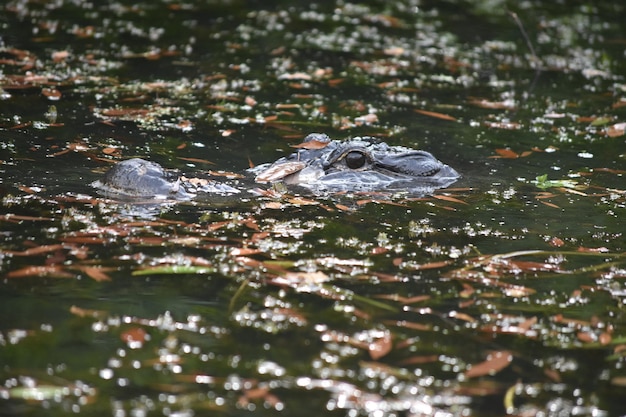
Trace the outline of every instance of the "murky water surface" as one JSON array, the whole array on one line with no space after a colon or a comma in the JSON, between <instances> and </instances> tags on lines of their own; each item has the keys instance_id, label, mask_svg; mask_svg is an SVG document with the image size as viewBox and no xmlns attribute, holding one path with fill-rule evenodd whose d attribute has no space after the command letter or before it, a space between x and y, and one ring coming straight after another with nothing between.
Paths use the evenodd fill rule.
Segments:
<instances>
[{"instance_id":1,"label":"murky water surface","mask_svg":"<svg viewBox=\"0 0 626 417\"><path fill-rule=\"evenodd\" d=\"M624 415L626 324L623 300L626 294L624 251L626 109L624 6L616 2L517 2L495 1L302 2L264 1L43 2L18 0L0 6L0 73L0 415L236 415L501 416ZM309 132L323 132L337 139L367 135L381 137L390 144L426 149L464 175L459 182L430 196L370 194L316 195L254 183L246 168L285 156ZM242 190L235 196L204 195L187 202L121 202L104 197L91 186L116 160L144 157L193 177L218 179Z\"/></svg>"}]
</instances>

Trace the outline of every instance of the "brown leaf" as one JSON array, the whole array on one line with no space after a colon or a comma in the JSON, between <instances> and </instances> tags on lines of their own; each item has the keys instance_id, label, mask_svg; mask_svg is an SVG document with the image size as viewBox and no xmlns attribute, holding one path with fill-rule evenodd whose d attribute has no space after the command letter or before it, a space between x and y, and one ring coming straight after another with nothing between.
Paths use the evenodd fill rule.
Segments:
<instances>
[{"instance_id":1,"label":"brown leaf","mask_svg":"<svg viewBox=\"0 0 626 417\"><path fill-rule=\"evenodd\" d=\"M590 253L608 253L609 251L609 249L605 247L592 248L584 247L580 247L576 250L579 252Z\"/></svg>"},{"instance_id":2,"label":"brown leaf","mask_svg":"<svg viewBox=\"0 0 626 417\"><path fill-rule=\"evenodd\" d=\"M469 323L473 323L477 320L465 313L461 313L456 311L451 311L448 315L449 317L454 318L465 321Z\"/></svg>"},{"instance_id":3,"label":"brown leaf","mask_svg":"<svg viewBox=\"0 0 626 417\"><path fill-rule=\"evenodd\" d=\"M68 273L62 270L61 266L57 265L49 265L47 266L30 266L22 268L17 270L11 271L5 275L8 278L18 278L38 276L49 276L61 278L74 278L74 275Z\"/></svg>"},{"instance_id":4,"label":"brown leaf","mask_svg":"<svg viewBox=\"0 0 626 417\"><path fill-rule=\"evenodd\" d=\"M377 360L386 355L391 351L392 347L392 340L391 336L389 332L385 332L384 336L376 340L368 345L368 349L371 359Z\"/></svg>"},{"instance_id":5,"label":"brown leaf","mask_svg":"<svg viewBox=\"0 0 626 417\"><path fill-rule=\"evenodd\" d=\"M259 249L243 248L234 248L230 253L231 256L247 256L255 254L262 253L263 252Z\"/></svg>"},{"instance_id":6,"label":"brown leaf","mask_svg":"<svg viewBox=\"0 0 626 417\"><path fill-rule=\"evenodd\" d=\"M563 240L557 237L552 237L549 242L549 245L555 247L562 247L565 243Z\"/></svg>"},{"instance_id":7,"label":"brown leaf","mask_svg":"<svg viewBox=\"0 0 626 417\"><path fill-rule=\"evenodd\" d=\"M597 339L596 335L590 332L584 331L582 331L577 333L577 339L585 343L592 343L597 341Z\"/></svg>"},{"instance_id":8,"label":"brown leaf","mask_svg":"<svg viewBox=\"0 0 626 417\"><path fill-rule=\"evenodd\" d=\"M539 200L542 204L546 205L546 206L558 209L562 208L557 205L549 202L548 202L540 200Z\"/></svg>"},{"instance_id":9,"label":"brown leaf","mask_svg":"<svg viewBox=\"0 0 626 417\"><path fill-rule=\"evenodd\" d=\"M469 103L473 105L481 108L490 109L515 109L517 104L512 100L507 100L499 102L490 101L485 99L476 98L470 98Z\"/></svg>"},{"instance_id":10,"label":"brown leaf","mask_svg":"<svg viewBox=\"0 0 626 417\"><path fill-rule=\"evenodd\" d=\"M610 333L606 332L602 332L599 336L598 339L601 345L607 345L611 343L612 339L612 337Z\"/></svg>"},{"instance_id":11,"label":"brown leaf","mask_svg":"<svg viewBox=\"0 0 626 417\"><path fill-rule=\"evenodd\" d=\"M60 99L62 95L61 92L54 88L43 88L42 91L42 95L43 95L49 99L49 100L56 101Z\"/></svg>"},{"instance_id":12,"label":"brown leaf","mask_svg":"<svg viewBox=\"0 0 626 417\"><path fill-rule=\"evenodd\" d=\"M499 156L500 158L515 159L520 157L521 156L517 153L508 148L500 148L495 150L495 151Z\"/></svg>"},{"instance_id":13,"label":"brown leaf","mask_svg":"<svg viewBox=\"0 0 626 417\"><path fill-rule=\"evenodd\" d=\"M403 304L409 304L421 302L429 300L432 297L429 295L422 295L411 297L404 297L397 294L380 294L375 297L381 299L386 299L399 302Z\"/></svg>"},{"instance_id":14,"label":"brown leaf","mask_svg":"<svg viewBox=\"0 0 626 417\"><path fill-rule=\"evenodd\" d=\"M470 366L472 367L465 372L465 377L470 378L488 375L493 375L506 367L511 363L513 356L511 352L507 351L497 351L489 354L486 360L480 363Z\"/></svg>"},{"instance_id":15,"label":"brown leaf","mask_svg":"<svg viewBox=\"0 0 626 417\"><path fill-rule=\"evenodd\" d=\"M488 127L493 128L507 130L517 130L522 128L522 125L518 123L512 122L493 122L487 121L483 123Z\"/></svg>"},{"instance_id":16,"label":"brown leaf","mask_svg":"<svg viewBox=\"0 0 626 417\"><path fill-rule=\"evenodd\" d=\"M414 112L427 116L436 118L449 121L457 121L457 119L449 115L441 113L424 110L418 109L414 109Z\"/></svg>"},{"instance_id":17,"label":"brown leaf","mask_svg":"<svg viewBox=\"0 0 626 417\"><path fill-rule=\"evenodd\" d=\"M420 356L416 356L400 361L400 364L404 366L407 365L414 365L419 364L434 363L438 362L439 359L439 355L424 355Z\"/></svg>"},{"instance_id":18,"label":"brown leaf","mask_svg":"<svg viewBox=\"0 0 626 417\"><path fill-rule=\"evenodd\" d=\"M409 329L423 331L431 331L431 326L427 325L421 323L411 322L404 320L395 321L389 320L384 320L383 322L384 324L393 325L404 328Z\"/></svg>"},{"instance_id":19,"label":"brown leaf","mask_svg":"<svg viewBox=\"0 0 626 417\"><path fill-rule=\"evenodd\" d=\"M141 117L145 116L149 113L149 109L133 108L112 108L110 109L105 109L101 111L102 115L115 118L118 117Z\"/></svg>"},{"instance_id":20,"label":"brown leaf","mask_svg":"<svg viewBox=\"0 0 626 417\"><path fill-rule=\"evenodd\" d=\"M410 266L410 269L418 270L437 269L448 265L452 263L454 261L447 260L446 261L442 261L432 262L424 264L414 265L416 266Z\"/></svg>"},{"instance_id":21,"label":"brown leaf","mask_svg":"<svg viewBox=\"0 0 626 417\"><path fill-rule=\"evenodd\" d=\"M296 148L312 150L322 149L326 147L330 142L321 141L315 140L312 140L305 142L295 145L291 145L291 147Z\"/></svg>"},{"instance_id":22,"label":"brown leaf","mask_svg":"<svg viewBox=\"0 0 626 417\"><path fill-rule=\"evenodd\" d=\"M100 267L89 267L85 266L80 268L83 272L85 272L88 276L96 281L100 282L103 281L110 281L111 279L104 271L105 269ZM110 268L108 268L105 270L110 270Z\"/></svg>"},{"instance_id":23,"label":"brown leaf","mask_svg":"<svg viewBox=\"0 0 626 417\"><path fill-rule=\"evenodd\" d=\"M594 168L593 170L594 172L598 171L611 173L612 174L621 175L626 174L626 172L625 170L621 170L606 168L601 167L599 168Z\"/></svg>"},{"instance_id":24,"label":"brown leaf","mask_svg":"<svg viewBox=\"0 0 626 417\"><path fill-rule=\"evenodd\" d=\"M287 200L290 203L298 206L309 205L316 205L321 204L317 201L300 197L294 197Z\"/></svg>"},{"instance_id":25,"label":"brown leaf","mask_svg":"<svg viewBox=\"0 0 626 417\"><path fill-rule=\"evenodd\" d=\"M468 203L454 197L442 194L434 194L432 197L436 199L442 200L450 202L458 203L467 205Z\"/></svg>"},{"instance_id":26,"label":"brown leaf","mask_svg":"<svg viewBox=\"0 0 626 417\"><path fill-rule=\"evenodd\" d=\"M623 136L626 132L626 123L618 123L608 127L606 130L606 134L610 137L616 137Z\"/></svg>"},{"instance_id":27,"label":"brown leaf","mask_svg":"<svg viewBox=\"0 0 626 417\"><path fill-rule=\"evenodd\" d=\"M246 176L245 175L233 172L225 171L220 171L208 170L207 173L213 176L224 177L231 179L239 178L243 178Z\"/></svg>"},{"instance_id":28,"label":"brown leaf","mask_svg":"<svg viewBox=\"0 0 626 417\"><path fill-rule=\"evenodd\" d=\"M30 256L42 254L52 252L58 250L63 249L63 245L59 244L54 244L50 245L45 245L27 249L23 251L13 251L5 250L4 253L10 254L14 256Z\"/></svg>"},{"instance_id":29,"label":"brown leaf","mask_svg":"<svg viewBox=\"0 0 626 417\"><path fill-rule=\"evenodd\" d=\"M80 317L102 318L106 316L106 312L101 310L84 309L73 305L70 309L70 313Z\"/></svg>"},{"instance_id":30,"label":"brown leaf","mask_svg":"<svg viewBox=\"0 0 626 417\"><path fill-rule=\"evenodd\" d=\"M8 213L9 214L0 215L0 220L3 220L12 222L16 223L22 221L50 221L54 220L52 218L44 217L39 217L19 215Z\"/></svg>"},{"instance_id":31,"label":"brown leaf","mask_svg":"<svg viewBox=\"0 0 626 417\"><path fill-rule=\"evenodd\" d=\"M136 346L136 344L142 345L146 341L147 337L147 332L143 328L139 327L134 327L122 332L120 336L121 340L130 345Z\"/></svg>"},{"instance_id":32,"label":"brown leaf","mask_svg":"<svg viewBox=\"0 0 626 417\"><path fill-rule=\"evenodd\" d=\"M255 181L261 183L277 181L297 172L301 171L306 165L304 162L296 161L290 161L292 162L287 162L277 165L271 167L256 176Z\"/></svg>"},{"instance_id":33,"label":"brown leaf","mask_svg":"<svg viewBox=\"0 0 626 417\"><path fill-rule=\"evenodd\" d=\"M178 159L179 159L190 162L196 163L209 164L214 165L214 163L210 161L204 159L188 157L178 157Z\"/></svg>"}]
</instances>

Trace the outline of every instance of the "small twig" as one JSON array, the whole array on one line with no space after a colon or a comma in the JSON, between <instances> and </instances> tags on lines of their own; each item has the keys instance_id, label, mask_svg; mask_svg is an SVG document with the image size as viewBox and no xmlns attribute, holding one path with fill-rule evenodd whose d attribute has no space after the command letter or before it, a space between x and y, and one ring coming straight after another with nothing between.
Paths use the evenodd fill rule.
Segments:
<instances>
[{"instance_id":1,"label":"small twig","mask_svg":"<svg viewBox=\"0 0 626 417\"><path fill-rule=\"evenodd\" d=\"M532 43L521 21L516 13L512 11L507 11L509 13L516 23L520 31L523 36L528 47L531 53L533 63L539 63L539 58L538 58Z\"/></svg>"},{"instance_id":2,"label":"small twig","mask_svg":"<svg viewBox=\"0 0 626 417\"><path fill-rule=\"evenodd\" d=\"M234 295L232 297L229 303L228 312L231 313L234 311L235 304L240 295L245 291L250 283L250 279L245 279L238 288Z\"/></svg>"}]
</instances>

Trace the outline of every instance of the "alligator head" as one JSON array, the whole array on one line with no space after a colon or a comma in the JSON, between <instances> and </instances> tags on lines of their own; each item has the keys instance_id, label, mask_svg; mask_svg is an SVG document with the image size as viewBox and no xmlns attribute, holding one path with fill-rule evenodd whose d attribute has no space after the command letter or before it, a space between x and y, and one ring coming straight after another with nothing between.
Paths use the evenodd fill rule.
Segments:
<instances>
[{"instance_id":1,"label":"alligator head","mask_svg":"<svg viewBox=\"0 0 626 417\"><path fill-rule=\"evenodd\" d=\"M137 158L132 158L118 163L108 170L100 180L95 181L92 185L107 195L124 198L125 197L150 199L154 198L159 199L188 200L192 198L200 191L211 193L223 193L227 194L236 193L240 191L223 183L204 180L191 181L180 176L178 171L165 169L157 163Z\"/></svg>"},{"instance_id":2,"label":"alligator head","mask_svg":"<svg viewBox=\"0 0 626 417\"><path fill-rule=\"evenodd\" d=\"M314 133L307 136L298 151L287 157L281 158L271 165L264 165L254 169L257 182L272 182L281 181L287 184L303 186L314 191L360 191L389 190L396 191L405 190L424 194L439 188L444 188L455 182L460 176L454 169L441 162L428 152L397 146L390 146L371 137L358 137L345 141L333 141L325 134Z\"/></svg>"},{"instance_id":3,"label":"alligator head","mask_svg":"<svg viewBox=\"0 0 626 417\"><path fill-rule=\"evenodd\" d=\"M315 133L307 136L297 152L287 157L281 158L272 164L267 164L251 169L256 175L256 182L278 182L305 187L316 193L348 191L406 191L416 194L427 194L438 188L443 188L455 182L460 176L455 170L439 161L428 152L397 146L391 146L368 137L356 138L345 141L332 141L327 135ZM191 179L181 177L176 171L163 169L159 164L141 159L135 158L117 163L99 180L92 184L106 194L116 197L151 198L186 200L193 198L199 191L210 193L231 194L241 191L223 183L195 178Z\"/></svg>"}]
</instances>

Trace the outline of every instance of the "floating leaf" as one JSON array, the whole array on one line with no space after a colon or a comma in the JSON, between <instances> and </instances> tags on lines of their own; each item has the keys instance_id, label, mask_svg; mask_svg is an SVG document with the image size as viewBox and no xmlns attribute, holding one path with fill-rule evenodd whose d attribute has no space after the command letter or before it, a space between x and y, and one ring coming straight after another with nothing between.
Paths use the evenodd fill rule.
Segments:
<instances>
[{"instance_id":1,"label":"floating leaf","mask_svg":"<svg viewBox=\"0 0 626 417\"><path fill-rule=\"evenodd\" d=\"M8 272L6 275L7 278L18 278L38 276L47 276L61 278L74 278L74 275L64 271L61 266L57 265L48 265L44 266L30 266L26 267L16 270Z\"/></svg>"},{"instance_id":2,"label":"floating leaf","mask_svg":"<svg viewBox=\"0 0 626 417\"><path fill-rule=\"evenodd\" d=\"M449 115L441 113L430 111L418 109L414 109L414 112L427 116L436 118L449 121L457 121L457 119Z\"/></svg>"},{"instance_id":3,"label":"floating leaf","mask_svg":"<svg viewBox=\"0 0 626 417\"><path fill-rule=\"evenodd\" d=\"M101 310L85 309L72 305L70 309L70 313L75 315L79 317L89 317L98 319L102 318L106 316L106 312Z\"/></svg>"},{"instance_id":4,"label":"floating leaf","mask_svg":"<svg viewBox=\"0 0 626 417\"><path fill-rule=\"evenodd\" d=\"M209 164L214 165L215 163L204 159L189 157L179 157L179 159L190 162L196 163Z\"/></svg>"},{"instance_id":5,"label":"floating leaf","mask_svg":"<svg viewBox=\"0 0 626 417\"><path fill-rule=\"evenodd\" d=\"M329 141L310 140L296 145L291 145L291 147L296 148L312 150L315 150L322 149L329 145Z\"/></svg>"},{"instance_id":6,"label":"floating leaf","mask_svg":"<svg viewBox=\"0 0 626 417\"><path fill-rule=\"evenodd\" d=\"M151 267L143 269L136 270L132 272L132 276L154 275L163 274L208 274L213 273L217 270L213 267L201 266L191 266L173 265L168 266L163 266Z\"/></svg>"},{"instance_id":7,"label":"floating leaf","mask_svg":"<svg viewBox=\"0 0 626 417\"><path fill-rule=\"evenodd\" d=\"M597 117L589 124L592 126L600 126L605 125L611 122L612 119L608 117Z\"/></svg>"},{"instance_id":8,"label":"floating leaf","mask_svg":"<svg viewBox=\"0 0 626 417\"><path fill-rule=\"evenodd\" d=\"M497 351L497 352L490 353L485 361L471 366L472 367L465 372L465 377L470 378L489 375L493 375L508 366L512 362L513 356L511 352L507 351Z\"/></svg>"},{"instance_id":9,"label":"floating leaf","mask_svg":"<svg viewBox=\"0 0 626 417\"><path fill-rule=\"evenodd\" d=\"M29 256L38 255L42 254L56 251L64 248L64 246L60 244L54 244L50 245L45 245L39 246L32 248L27 249L23 251L15 251L5 250L4 253L13 255L14 256Z\"/></svg>"},{"instance_id":10,"label":"floating leaf","mask_svg":"<svg viewBox=\"0 0 626 417\"><path fill-rule=\"evenodd\" d=\"M497 156L492 156L489 158L500 158L515 159L520 157L521 156L517 153L508 148L500 148L495 150L495 152L499 155Z\"/></svg>"},{"instance_id":11,"label":"floating leaf","mask_svg":"<svg viewBox=\"0 0 626 417\"><path fill-rule=\"evenodd\" d=\"M434 194L432 197L436 199L442 200L450 202L458 203L467 205L468 203L466 202L451 196L442 194Z\"/></svg>"},{"instance_id":12,"label":"floating leaf","mask_svg":"<svg viewBox=\"0 0 626 417\"><path fill-rule=\"evenodd\" d=\"M485 99L475 98L470 98L469 103L473 105L481 108L490 109L502 109L509 110L517 108L515 101L511 99L498 102L490 101Z\"/></svg>"},{"instance_id":13,"label":"floating leaf","mask_svg":"<svg viewBox=\"0 0 626 417\"><path fill-rule=\"evenodd\" d=\"M297 172L301 171L306 165L304 162L296 161L290 161L292 162L287 162L277 165L270 167L255 177L255 181L261 183L277 181Z\"/></svg>"},{"instance_id":14,"label":"floating leaf","mask_svg":"<svg viewBox=\"0 0 626 417\"><path fill-rule=\"evenodd\" d=\"M368 345L368 351L372 359L377 360L387 355L391 351L392 347L392 340L391 336L389 332L385 332L383 336Z\"/></svg>"},{"instance_id":15,"label":"floating leaf","mask_svg":"<svg viewBox=\"0 0 626 417\"><path fill-rule=\"evenodd\" d=\"M109 281L112 279L104 272L107 271L115 270L115 268L107 268L88 266L81 266L77 268L82 271L94 280L100 282L105 281Z\"/></svg>"},{"instance_id":16,"label":"floating leaf","mask_svg":"<svg viewBox=\"0 0 626 417\"><path fill-rule=\"evenodd\" d=\"M626 123L618 123L608 127L606 130L606 134L610 137L616 137L623 136L626 132Z\"/></svg>"},{"instance_id":17,"label":"floating leaf","mask_svg":"<svg viewBox=\"0 0 626 417\"><path fill-rule=\"evenodd\" d=\"M521 124L513 122L493 122L487 121L483 123L488 127L493 128L507 130L517 130L522 128L523 127Z\"/></svg>"},{"instance_id":18,"label":"floating leaf","mask_svg":"<svg viewBox=\"0 0 626 417\"><path fill-rule=\"evenodd\" d=\"M544 175L537 176L535 180L531 182L541 189L545 189L555 187L575 188L581 186L576 181L567 179L561 180L548 180L547 174L542 174Z\"/></svg>"},{"instance_id":19,"label":"floating leaf","mask_svg":"<svg viewBox=\"0 0 626 417\"><path fill-rule=\"evenodd\" d=\"M147 333L143 328L139 327L133 327L121 333L120 338L127 344L129 348L134 349L142 347L144 343L150 337Z\"/></svg>"},{"instance_id":20,"label":"floating leaf","mask_svg":"<svg viewBox=\"0 0 626 417\"><path fill-rule=\"evenodd\" d=\"M62 95L60 91L54 88L43 88L42 90L42 94L50 100L54 101L58 101L61 97Z\"/></svg>"}]
</instances>

